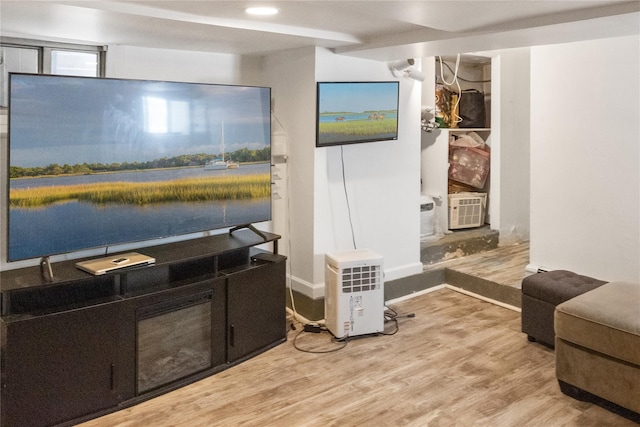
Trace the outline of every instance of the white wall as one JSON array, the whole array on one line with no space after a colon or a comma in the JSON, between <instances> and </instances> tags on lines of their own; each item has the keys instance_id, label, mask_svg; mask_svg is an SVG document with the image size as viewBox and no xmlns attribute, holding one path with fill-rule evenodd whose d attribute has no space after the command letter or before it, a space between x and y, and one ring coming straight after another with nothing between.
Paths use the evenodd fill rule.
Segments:
<instances>
[{"instance_id":1,"label":"white wall","mask_svg":"<svg viewBox=\"0 0 640 427\"><path fill-rule=\"evenodd\" d=\"M448 202L447 198L448 190L449 147L448 142L448 130L436 129L430 132L421 132L421 193L434 197L435 206L436 226L438 234L448 229ZM421 106L429 107L435 110L435 96L436 59L432 57L424 57L421 62L422 70L428 77L422 85L422 97Z\"/></svg>"},{"instance_id":2,"label":"white wall","mask_svg":"<svg viewBox=\"0 0 640 427\"><path fill-rule=\"evenodd\" d=\"M491 227L500 231L500 244L516 243L529 239L530 177L530 48L519 48L495 52L492 61L492 130L491 134L492 148L491 183L492 201L491 212Z\"/></svg>"},{"instance_id":3,"label":"white wall","mask_svg":"<svg viewBox=\"0 0 640 427\"><path fill-rule=\"evenodd\" d=\"M273 231L284 236L289 235L289 239L282 242L280 252L288 256L291 286L295 290L314 297L314 256L313 239L314 219L313 202L315 137L315 81L314 74L316 59L316 52L314 48L305 48L276 53L265 57L263 74L272 88L272 98L274 113L285 130L288 159L286 167L289 200L287 205L280 205L274 213L274 223L281 223L275 216L287 215L286 226L290 229L282 231L277 229Z\"/></svg>"},{"instance_id":4,"label":"white wall","mask_svg":"<svg viewBox=\"0 0 640 427\"><path fill-rule=\"evenodd\" d=\"M395 80L386 63L336 55L323 48L291 50L267 56L264 62L264 74L272 89L276 115L286 130L289 161L287 167L290 197L289 214L290 242L284 242L281 251L289 256L291 285L293 289L315 299L324 296L324 257L327 252L353 249L351 220L357 248L370 248L383 255L386 281L422 272L422 267L419 258L419 120L420 84L401 80L399 137L397 141L386 141L343 146L347 192L349 196L350 220L342 180L341 147L315 148L316 128L316 81L384 81Z\"/></svg>"},{"instance_id":5,"label":"white wall","mask_svg":"<svg viewBox=\"0 0 640 427\"><path fill-rule=\"evenodd\" d=\"M633 36L531 48L531 266L570 270L605 280L640 280L640 82L640 37Z\"/></svg>"},{"instance_id":6,"label":"white wall","mask_svg":"<svg viewBox=\"0 0 640 427\"><path fill-rule=\"evenodd\" d=\"M419 247L420 147L420 126L421 83L401 78L400 83L399 121L398 140L319 148L315 149L314 222L314 283L324 283L324 257L327 252L354 249L354 238L356 248L368 248L382 255L384 259L385 281L420 273L422 269ZM385 62L374 61L335 55L325 49L318 49L316 68L316 81L387 81L396 80ZM348 208L342 177L342 159L348 196Z\"/></svg>"},{"instance_id":7,"label":"white wall","mask_svg":"<svg viewBox=\"0 0 640 427\"><path fill-rule=\"evenodd\" d=\"M108 50L106 68L106 77L176 81L210 83L252 85L259 86L266 85L261 75L262 60L258 58L249 58L236 55L213 53L146 48L118 45L109 45Z\"/></svg>"}]
</instances>

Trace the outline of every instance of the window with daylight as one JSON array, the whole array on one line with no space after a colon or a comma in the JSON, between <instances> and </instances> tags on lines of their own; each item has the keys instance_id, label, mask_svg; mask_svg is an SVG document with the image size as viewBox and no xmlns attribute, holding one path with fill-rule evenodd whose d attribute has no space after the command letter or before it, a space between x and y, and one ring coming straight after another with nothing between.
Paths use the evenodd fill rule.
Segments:
<instances>
[{"instance_id":1,"label":"window with daylight","mask_svg":"<svg viewBox=\"0 0 640 427\"><path fill-rule=\"evenodd\" d=\"M0 107L8 107L8 87L9 73L15 72L26 73L63 75L93 77L104 77L104 66L106 51L106 47L66 43L61 43L22 39L7 37L0 37Z\"/></svg>"}]
</instances>

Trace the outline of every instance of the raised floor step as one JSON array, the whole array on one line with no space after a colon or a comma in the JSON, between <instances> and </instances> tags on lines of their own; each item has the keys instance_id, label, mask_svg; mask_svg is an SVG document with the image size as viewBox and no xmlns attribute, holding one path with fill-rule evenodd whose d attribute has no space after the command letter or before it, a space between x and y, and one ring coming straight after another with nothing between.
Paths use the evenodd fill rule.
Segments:
<instances>
[{"instance_id":1,"label":"raised floor step","mask_svg":"<svg viewBox=\"0 0 640 427\"><path fill-rule=\"evenodd\" d=\"M426 238L421 241L421 262L425 265L430 265L451 259L464 257L470 255L495 249L498 247L499 239L499 232L486 226L471 229L457 230L445 235L441 238L435 241L430 238Z\"/></svg>"}]
</instances>

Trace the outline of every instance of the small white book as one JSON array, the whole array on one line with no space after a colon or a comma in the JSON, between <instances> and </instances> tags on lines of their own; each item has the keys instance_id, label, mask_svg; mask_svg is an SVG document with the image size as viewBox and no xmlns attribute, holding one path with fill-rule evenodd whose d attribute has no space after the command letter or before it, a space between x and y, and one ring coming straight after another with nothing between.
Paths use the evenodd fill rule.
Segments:
<instances>
[{"instance_id":1,"label":"small white book","mask_svg":"<svg viewBox=\"0 0 640 427\"><path fill-rule=\"evenodd\" d=\"M111 257L105 257L76 263L76 267L94 275L101 275L111 271L134 266L147 265L154 264L156 259L136 252L131 252L118 255Z\"/></svg>"}]
</instances>

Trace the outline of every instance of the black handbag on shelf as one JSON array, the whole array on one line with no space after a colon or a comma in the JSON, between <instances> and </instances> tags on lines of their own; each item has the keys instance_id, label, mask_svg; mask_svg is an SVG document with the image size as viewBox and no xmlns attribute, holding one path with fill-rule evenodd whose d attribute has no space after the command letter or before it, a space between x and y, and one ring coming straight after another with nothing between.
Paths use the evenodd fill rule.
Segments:
<instances>
[{"instance_id":1,"label":"black handbag on shelf","mask_svg":"<svg viewBox=\"0 0 640 427\"><path fill-rule=\"evenodd\" d=\"M470 89L461 91L459 103L459 115L462 120L458 125L459 128L486 128L486 116L484 94L476 89Z\"/></svg>"}]
</instances>

